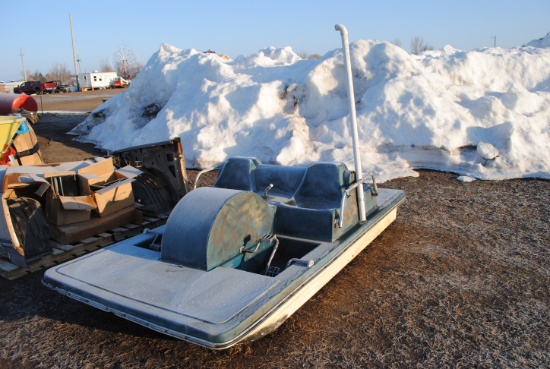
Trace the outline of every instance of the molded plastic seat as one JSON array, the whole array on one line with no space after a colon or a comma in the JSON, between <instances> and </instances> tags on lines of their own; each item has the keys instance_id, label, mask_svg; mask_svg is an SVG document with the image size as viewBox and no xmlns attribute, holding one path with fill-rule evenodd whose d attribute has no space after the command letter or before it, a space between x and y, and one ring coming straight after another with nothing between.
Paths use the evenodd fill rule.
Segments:
<instances>
[{"instance_id":1,"label":"molded plastic seat","mask_svg":"<svg viewBox=\"0 0 550 369\"><path fill-rule=\"evenodd\" d=\"M339 216L339 212L344 191L349 184L352 172L348 170L344 163L316 163L308 167L303 179L294 196L295 205L284 204L278 204L274 226L275 232L290 236L307 238L324 241L334 241L345 229L334 226Z\"/></svg>"},{"instance_id":2,"label":"molded plastic seat","mask_svg":"<svg viewBox=\"0 0 550 369\"><path fill-rule=\"evenodd\" d=\"M270 165L261 163L257 158L240 157L228 158L221 167L214 187L255 192L263 196L265 189L273 183L266 200L277 208L274 220L274 232L293 237L300 237L332 242L358 221L356 198L354 194L346 201L346 212L350 214L345 219L345 226L341 228L336 225L337 221L341 216L340 209L344 192L354 178L354 172L348 170L344 163L333 163L327 162L315 163L307 167Z\"/></svg>"},{"instance_id":3,"label":"molded plastic seat","mask_svg":"<svg viewBox=\"0 0 550 369\"><path fill-rule=\"evenodd\" d=\"M347 185L349 185L349 172L345 164L341 163L315 163L308 167L303 180L295 194L296 205L300 207L318 209L326 209L339 208L341 203L342 196Z\"/></svg>"},{"instance_id":4,"label":"molded plastic seat","mask_svg":"<svg viewBox=\"0 0 550 369\"><path fill-rule=\"evenodd\" d=\"M214 187L256 192L255 182L253 172L261 163L258 158L242 157L232 157L225 161L220 169L217 179L213 186Z\"/></svg>"},{"instance_id":5,"label":"molded plastic seat","mask_svg":"<svg viewBox=\"0 0 550 369\"><path fill-rule=\"evenodd\" d=\"M257 191L260 195L264 195L264 190L270 185L274 185L269 192L269 196L275 196L283 198L292 199L303 179L308 167L287 166L263 164L257 166L254 175Z\"/></svg>"}]
</instances>

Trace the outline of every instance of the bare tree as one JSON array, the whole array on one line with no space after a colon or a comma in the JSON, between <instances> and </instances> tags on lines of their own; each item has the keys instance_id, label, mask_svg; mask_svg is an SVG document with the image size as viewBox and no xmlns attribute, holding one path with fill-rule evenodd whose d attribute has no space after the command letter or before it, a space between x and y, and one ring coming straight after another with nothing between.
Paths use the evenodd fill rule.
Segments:
<instances>
[{"instance_id":1,"label":"bare tree","mask_svg":"<svg viewBox=\"0 0 550 369\"><path fill-rule=\"evenodd\" d=\"M70 70L67 68L66 64L62 63L57 63L52 66L52 67L47 74L46 77L47 80L65 82L70 79L71 74Z\"/></svg>"},{"instance_id":2,"label":"bare tree","mask_svg":"<svg viewBox=\"0 0 550 369\"><path fill-rule=\"evenodd\" d=\"M27 79L28 81L31 75L31 71L29 70L23 71L23 69L20 73L23 80L26 76Z\"/></svg>"},{"instance_id":3,"label":"bare tree","mask_svg":"<svg viewBox=\"0 0 550 369\"><path fill-rule=\"evenodd\" d=\"M108 59L102 59L100 62L100 71L103 72L113 72L115 71L110 62Z\"/></svg>"},{"instance_id":4,"label":"bare tree","mask_svg":"<svg viewBox=\"0 0 550 369\"><path fill-rule=\"evenodd\" d=\"M391 43L394 44L395 46L402 47L402 43L400 39L396 39Z\"/></svg>"},{"instance_id":5,"label":"bare tree","mask_svg":"<svg viewBox=\"0 0 550 369\"><path fill-rule=\"evenodd\" d=\"M300 58L304 60L309 59L320 59L321 56L318 54L309 54L305 52L300 52L298 55Z\"/></svg>"},{"instance_id":6,"label":"bare tree","mask_svg":"<svg viewBox=\"0 0 550 369\"><path fill-rule=\"evenodd\" d=\"M411 41L410 48L411 46L411 54L418 55L422 52L429 50L433 50L433 47L425 43L423 39L419 36L415 36Z\"/></svg>"},{"instance_id":7,"label":"bare tree","mask_svg":"<svg viewBox=\"0 0 550 369\"><path fill-rule=\"evenodd\" d=\"M142 65L141 61L138 61L134 68L134 74L130 77L135 78L139 72L143 69L143 63Z\"/></svg>"},{"instance_id":8,"label":"bare tree","mask_svg":"<svg viewBox=\"0 0 550 369\"><path fill-rule=\"evenodd\" d=\"M46 77L37 69L33 74L29 73L28 74L28 80L31 81L39 81L44 82L46 81Z\"/></svg>"}]
</instances>

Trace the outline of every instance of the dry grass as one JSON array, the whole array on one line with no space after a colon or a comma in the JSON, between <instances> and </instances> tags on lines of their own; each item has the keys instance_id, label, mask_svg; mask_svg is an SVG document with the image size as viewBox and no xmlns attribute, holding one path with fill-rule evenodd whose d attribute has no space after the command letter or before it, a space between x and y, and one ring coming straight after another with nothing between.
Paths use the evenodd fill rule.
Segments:
<instances>
[{"instance_id":1,"label":"dry grass","mask_svg":"<svg viewBox=\"0 0 550 369\"><path fill-rule=\"evenodd\" d=\"M41 286L40 273L14 281L0 280L0 368L180 368L184 367L233 368L275 368L286 367L311 368L358 367L381 368L530 368L549 367L550 307L549 279L550 263L550 182L539 180L461 183L451 174L422 171L420 177L394 180L383 186L404 189L408 199L400 209L396 222L275 332L260 340L219 352L205 349L167 337L60 295ZM212 177L205 176L205 182L212 182Z\"/></svg>"}]
</instances>

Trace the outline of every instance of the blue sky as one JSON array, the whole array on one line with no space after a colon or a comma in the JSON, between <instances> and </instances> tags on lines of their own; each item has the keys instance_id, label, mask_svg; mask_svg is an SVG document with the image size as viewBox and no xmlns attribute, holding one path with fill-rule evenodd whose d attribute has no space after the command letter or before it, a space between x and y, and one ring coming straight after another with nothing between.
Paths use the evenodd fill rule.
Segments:
<instances>
[{"instance_id":1,"label":"blue sky","mask_svg":"<svg viewBox=\"0 0 550 369\"><path fill-rule=\"evenodd\" d=\"M410 40L417 35L436 49L448 44L460 49L467 50L493 46L493 36L497 36L497 47L515 47L544 36L550 31L550 0L493 0L432 1L415 0L359 1L293 0L263 1L259 0L143 1L90 0L84 1L28 1L24 3L8 0L1 0L2 30L0 37L0 80L6 81L22 79L21 48L24 54L25 68L33 73L37 70L45 74L57 63L64 64L74 72L69 17L71 12L77 53L84 71L98 70L101 62L110 60L111 54L121 45L128 45L136 52L143 64L158 50L161 43L165 42L182 49L213 50L230 56L249 55L267 46L291 46L296 53L321 54L342 46L340 36L334 29L334 24L341 23L348 29L350 41L365 39L391 41L400 40L403 48L409 50Z\"/></svg>"}]
</instances>

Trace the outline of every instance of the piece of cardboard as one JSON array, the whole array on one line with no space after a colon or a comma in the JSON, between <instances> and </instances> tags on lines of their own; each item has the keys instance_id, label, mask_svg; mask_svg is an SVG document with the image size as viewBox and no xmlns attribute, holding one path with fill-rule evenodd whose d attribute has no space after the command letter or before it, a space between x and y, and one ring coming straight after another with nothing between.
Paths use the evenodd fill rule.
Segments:
<instances>
[{"instance_id":1,"label":"piece of cardboard","mask_svg":"<svg viewBox=\"0 0 550 369\"><path fill-rule=\"evenodd\" d=\"M85 167L78 170L78 174L83 177L87 179L88 184L92 185L96 183L106 182L112 175L115 169L113 163L112 158L109 157L104 160L95 163Z\"/></svg>"},{"instance_id":2,"label":"piece of cardboard","mask_svg":"<svg viewBox=\"0 0 550 369\"><path fill-rule=\"evenodd\" d=\"M106 216L126 207L133 207L134 203L134 197L132 189L132 179L125 179L114 184L101 189L94 192L94 199L97 205L97 212L101 217Z\"/></svg>"},{"instance_id":3,"label":"piece of cardboard","mask_svg":"<svg viewBox=\"0 0 550 369\"><path fill-rule=\"evenodd\" d=\"M44 178L40 177L35 174L29 173L9 173L4 178L4 186L6 191L11 189L22 188L33 186L37 188L35 194L41 197L50 186L49 182Z\"/></svg>"},{"instance_id":4,"label":"piece of cardboard","mask_svg":"<svg viewBox=\"0 0 550 369\"><path fill-rule=\"evenodd\" d=\"M97 207L91 194L67 196L62 195L63 189L53 185L46 191L45 198L45 215L47 221L57 226L65 225L85 221L91 219L91 211ZM73 179L76 185L78 178L73 170L66 172L53 172L44 174L44 178L52 183L58 178L68 177Z\"/></svg>"},{"instance_id":5,"label":"piece of cardboard","mask_svg":"<svg viewBox=\"0 0 550 369\"><path fill-rule=\"evenodd\" d=\"M38 140L34 132L30 126L29 131L24 133L18 134L15 138L12 145L15 149L17 153L17 160L20 165L38 165L43 163L41 154L39 148Z\"/></svg>"},{"instance_id":6,"label":"piece of cardboard","mask_svg":"<svg viewBox=\"0 0 550 369\"><path fill-rule=\"evenodd\" d=\"M45 214L46 220L54 225L58 226L81 222L90 220L91 216L91 209L95 208L95 204L92 196L77 196L73 197L57 196L54 191L50 189L45 193Z\"/></svg>"},{"instance_id":7,"label":"piece of cardboard","mask_svg":"<svg viewBox=\"0 0 550 369\"><path fill-rule=\"evenodd\" d=\"M119 170L115 170L113 165L112 158L109 158L78 170L81 189L83 194L88 194L93 195L97 207L96 212L100 217L104 217L125 208L134 206L134 198L131 181L142 172L132 167Z\"/></svg>"},{"instance_id":8,"label":"piece of cardboard","mask_svg":"<svg viewBox=\"0 0 550 369\"><path fill-rule=\"evenodd\" d=\"M143 172L132 166L128 165L126 166L116 170L116 172L122 175L126 178L133 179L142 174Z\"/></svg>"},{"instance_id":9,"label":"piece of cardboard","mask_svg":"<svg viewBox=\"0 0 550 369\"><path fill-rule=\"evenodd\" d=\"M68 210L94 210L97 206L93 200L92 196L58 196L59 199L62 205L63 209Z\"/></svg>"}]
</instances>

